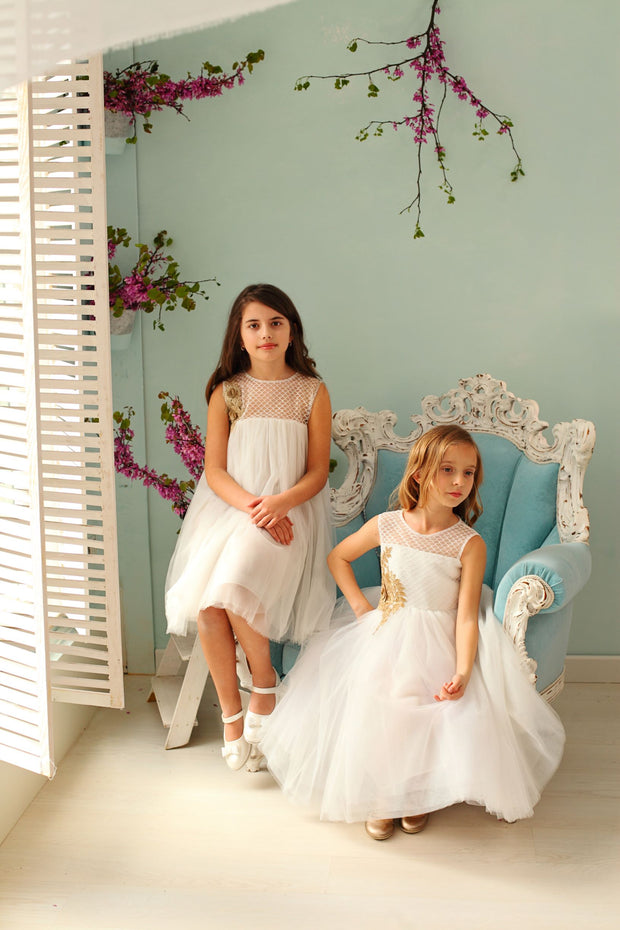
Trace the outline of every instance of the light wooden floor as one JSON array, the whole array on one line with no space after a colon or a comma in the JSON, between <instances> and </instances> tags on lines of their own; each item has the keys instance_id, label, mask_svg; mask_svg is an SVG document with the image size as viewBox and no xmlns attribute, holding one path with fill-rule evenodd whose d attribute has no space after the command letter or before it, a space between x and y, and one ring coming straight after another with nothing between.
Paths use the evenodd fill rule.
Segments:
<instances>
[{"instance_id":1,"label":"light wooden floor","mask_svg":"<svg viewBox=\"0 0 620 930\"><path fill-rule=\"evenodd\" d=\"M569 685L556 703L569 736L564 761L530 820L511 825L500 823L475 807L458 806L433 815L427 831L416 837L397 832L387 843L369 840L361 825L323 824L288 804L268 774L230 773L219 755L219 726L212 692L208 690L200 712L200 724L188 748L163 751L164 736L155 706L145 702L149 681L139 677L128 678L126 711L98 711L90 727L65 759L54 781L45 786L0 849L0 927L10 930L156 930L162 928L229 930L261 928L383 930L488 930L579 928L602 930L620 925L620 685Z\"/></svg>"}]
</instances>

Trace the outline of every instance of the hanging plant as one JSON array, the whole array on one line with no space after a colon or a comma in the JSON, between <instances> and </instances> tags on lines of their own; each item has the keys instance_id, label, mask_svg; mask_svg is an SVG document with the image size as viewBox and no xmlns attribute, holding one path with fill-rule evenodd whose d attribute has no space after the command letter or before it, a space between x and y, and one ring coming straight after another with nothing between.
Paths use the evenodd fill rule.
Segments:
<instances>
[{"instance_id":1,"label":"hanging plant","mask_svg":"<svg viewBox=\"0 0 620 930\"><path fill-rule=\"evenodd\" d=\"M412 114L396 119L372 120L357 133L358 141L366 141L370 135L381 138L385 126L398 130L404 127L412 133L417 155L416 193L411 202L401 210L401 214L416 208L415 238L422 238L424 234L421 227L422 191L421 187L423 146L431 142L442 180L439 188L445 193L448 205L455 202L454 189L448 178L447 153L439 135L440 121L449 88L461 101L469 103L475 110L476 120L472 136L483 143L489 135L487 123L495 123L497 135L508 137L516 161L510 173L511 182L515 182L524 175L522 160L516 148L512 131L514 122L508 116L495 112L470 89L464 78L452 72L446 63L443 40L435 20L440 11L437 0L432 1L429 24L424 32L395 42L365 40L359 37L352 40L347 47L351 53L357 52L360 44L404 47L416 53L373 69L332 75L308 75L297 79L295 90L307 90L312 79L335 80L335 89L342 91L356 78L368 79L367 93L370 98L379 97L380 89L378 82L382 79L394 82L413 77L413 91L412 98L415 108ZM432 100L429 92L433 81L439 85L439 105Z\"/></svg>"},{"instance_id":2,"label":"hanging plant","mask_svg":"<svg viewBox=\"0 0 620 930\"><path fill-rule=\"evenodd\" d=\"M247 54L244 60L232 64L230 73L226 74L221 67L205 60L199 75L194 77L188 72L187 77L177 81L172 80L169 75L160 72L158 62L154 60L136 62L113 73L104 70L104 106L107 111L124 114L131 122L133 133L126 141L135 144L137 140L136 126L138 117L142 119L142 129L149 134L153 127L150 119L153 112L169 107L189 119L184 112L184 105L186 101L220 96L225 90L244 83L244 72L252 73L254 66L264 59L264 51L260 49Z\"/></svg>"},{"instance_id":3,"label":"hanging plant","mask_svg":"<svg viewBox=\"0 0 620 930\"><path fill-rule=\"evenodd\" d=\"M197 295L209 300L209 296L199 285L209 282L219 283L213 278L191 281L179 280L179 264L167 251L173 241L165 229L157 233L151 246L137 242L138 257L130 273L124 276L118 266L112 263L118 246L129 247L131 239L126 229L108 226L109 301L112 314L118 318L125 312L136 312L140 310L146 313L157 312L157 319L153 320L153 329L165 330L161 317L162 311L171 311L180 306L189 311L195 309Z\"/></svg>"}]
</instances>

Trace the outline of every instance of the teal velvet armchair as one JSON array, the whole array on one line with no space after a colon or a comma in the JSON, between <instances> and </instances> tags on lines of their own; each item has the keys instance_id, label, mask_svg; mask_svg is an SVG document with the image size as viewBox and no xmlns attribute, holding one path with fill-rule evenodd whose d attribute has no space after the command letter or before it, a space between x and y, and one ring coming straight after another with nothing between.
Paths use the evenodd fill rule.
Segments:
<instances>
[{"instance_id":1,"label":"teal velvet armchair","mask_svg":"<svg viewBox=\"0 0 620 930\"><path fill-rule=\"evenodd\" d=\"M526 672L541 693L550 701L561 691L574 597L587 581L591 570L588 514L582 499L584 473L593 451L595 436L594 424L581 419L553 426L551 441L544 436L549 425L538 419L538 405L532 400L522 401L507 390L505 383L485 374L459 381L459 387L439 397L427 396L421 402L422 413L411 417L413 428L405 438L395 435L396 416L390 411L371 413L362 408L337 411L333 418L333 441L347 455L348 469L341 486L332 490L332 507L338 540L358 529L365 520L388 508L389 495L399 483L410 446L425 431L439 423L457 423L473 433L482 455L485 476L481 491L484 512L475 526L488 544L485 583L494 591L494 612L513 642ZM353 565L361 587L380 585L379 554L369 551ZM293 665L299 647L273 644L273 662L285 673Z\"/></svg>"}]
</instances>

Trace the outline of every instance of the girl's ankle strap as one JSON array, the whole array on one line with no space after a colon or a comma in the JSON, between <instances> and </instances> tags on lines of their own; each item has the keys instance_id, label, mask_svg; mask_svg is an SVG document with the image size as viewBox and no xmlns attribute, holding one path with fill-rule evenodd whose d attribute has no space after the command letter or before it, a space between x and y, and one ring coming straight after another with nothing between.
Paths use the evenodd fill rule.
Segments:
<instances>
[{"instance_id":1,"label":"girl's ankle strap","mask_svg":"<svg viewBox=\"0 0 620 930\"><path fill-rule=\"evenodd\" d=\"M260 694L275 694L278 688L280 683L280 679L278 674L274 668L275 679L275 683L273 687L263 688L252 685L252 692Z\"/></svg>"},{"instance_id":2,"label":"girl's ankle strap","mask_svg":"<svg viewBox=\"0 0 620 930\"><path fill-rule=\"evenodd\" d=\"M243 707L239 712L231 716L226 717L223 714L221 718L223 723L227 724L232 723L238 720L243 717Z\"/></svg>"}]
</instances>

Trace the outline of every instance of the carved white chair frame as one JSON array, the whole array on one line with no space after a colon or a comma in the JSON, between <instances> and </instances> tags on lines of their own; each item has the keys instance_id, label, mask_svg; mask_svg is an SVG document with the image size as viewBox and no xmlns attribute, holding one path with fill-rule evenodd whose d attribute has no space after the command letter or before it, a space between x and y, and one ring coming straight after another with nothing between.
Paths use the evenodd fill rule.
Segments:
<instances>
[{"instance_id":1,"label":"carved white chair frame","mask_svg":"<svg viewBox=\"0 0 620 930\"><path fill-rule=\"evenodd\" d=\"M540 420L538 404L531 400L522 400L507 390L505 382L497 380L485 373L459 381L459 387L439 396L427 395L421 402L422 414L410 416L414 427L406 437L397 436L394 430L398 417L388 409L373 414L361 407L335 412L331 437L346 456L349 463L347 473L340 487L331 491L332 512L336 526L343 526L362 512L374 486L377 470L377 458L380 448L407 454L415 440L434 425L457 424L474 433L486 433L506 438L519 448L534 463L559 463L557 490L557 524L561 543L575 541L587 543L589 536L589 517L582 498L584 474L594 448L595 428L591 422L579 419L552 426L553 443L549 443L543 434L550 424ZM525 637L530 618L553 603L554 593L550 586L538 576L528 575L518 580L510 589L502 624L513 642L530 680L536 681L536 662L526 654ZM551 701L563 686L563 675L542 693Z\"/></svg>"}]
</instances>

